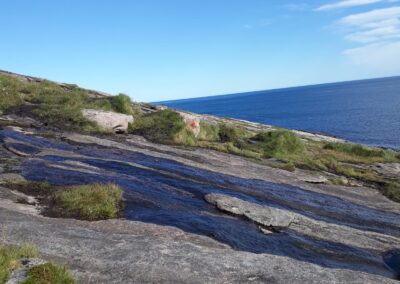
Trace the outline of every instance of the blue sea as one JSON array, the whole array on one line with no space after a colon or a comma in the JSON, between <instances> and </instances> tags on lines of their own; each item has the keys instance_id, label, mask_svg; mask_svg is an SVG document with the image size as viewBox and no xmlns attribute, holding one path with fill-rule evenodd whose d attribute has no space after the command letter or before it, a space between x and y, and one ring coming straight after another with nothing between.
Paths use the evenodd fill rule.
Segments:
<instances>
[{"instance_id":1,"label":"blue sea","mask_svg":"<svg viewBox=\"0 0 400 284\"><path fill-rule=\"evenodd\" d=\"M178 109L204 114L209 114L240 119L288 128L328 134L355 142L391 148L400 149L400 76L394 77L306 86L244 93L180 100L161 102L161 104Z\"/></svg>"}]
</instances>

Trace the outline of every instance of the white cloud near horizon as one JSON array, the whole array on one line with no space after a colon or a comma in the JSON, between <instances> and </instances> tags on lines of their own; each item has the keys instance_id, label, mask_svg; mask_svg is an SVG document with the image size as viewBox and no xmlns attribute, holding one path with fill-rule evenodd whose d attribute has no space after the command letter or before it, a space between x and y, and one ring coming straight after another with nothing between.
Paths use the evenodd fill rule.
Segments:
<instances>
[{"instance_id":1,"label":"white cloud near horizon","mask_svg":"<svg viewBox=\"0 0 400 284\"><path fill-rule=\"evenodd\" d=\"M342 1L341 1L330 4L323 5L315 9L315 11L326 11L344 8L354 7L359 6L372 4L382 2L385 0L344 0Z\"/></svg>"},{"instance_id":2,"label":"white cloud near horizon","mask_svg":"<svg viewBox=\"0 0 400 284\"><path fill-rule=\"evenodd\" d=\"M345 50L343 53L346 57L352 64L360 66L380 72L387 75L391 74L400 73L400 41L396 41L394 42L383 42L375 43L355 48Z\"/></svg>"}]
</instances>

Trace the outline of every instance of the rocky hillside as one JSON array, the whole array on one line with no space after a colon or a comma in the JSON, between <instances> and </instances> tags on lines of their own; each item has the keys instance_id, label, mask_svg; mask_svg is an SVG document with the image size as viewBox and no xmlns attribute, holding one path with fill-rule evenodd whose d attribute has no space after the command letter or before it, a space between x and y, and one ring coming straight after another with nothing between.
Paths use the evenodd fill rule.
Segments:
<instances>
[{"instance_id":1,"label":"rocky hillside","mask_svg":"<svg viewBox=\"0 0 400 284\"><path fill-rule=\"evenodd\" d=\"M182 112L151 105L131 102L124 94L114 96L35 78L2 72L0 78L0 247L30 243L37 247L41 259L67 267L73 278L82 283L334 283L396 283L399 276L400 210L399 177L400 173L399 152L353 144L327 136L286 130L248 122ZM8 278L27 273L17 267L6 271Z\"/></svg>"}]
</instances>

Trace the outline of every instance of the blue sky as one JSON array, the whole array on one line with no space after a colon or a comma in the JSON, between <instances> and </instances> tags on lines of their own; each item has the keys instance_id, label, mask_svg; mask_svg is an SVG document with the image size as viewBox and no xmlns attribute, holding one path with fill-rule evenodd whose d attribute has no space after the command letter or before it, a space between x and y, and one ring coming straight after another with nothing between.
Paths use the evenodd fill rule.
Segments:
<instances>
[{"instance_id":1,"label":"blue sky","mask_svg":"<svg viewBox=\"0 0 400 284\"><path fill-rule=\"evenodd\" d=\"M125 92L138 101L156 101L223 94L336 81L400 75L400 0L327 0L321 1L245 0L137 0L94 1L0 0L0 23L2 30L0 37L0 69L48 78L53 80L78 84L82 86L112 93Z\"/></svg>"}]
</instances>

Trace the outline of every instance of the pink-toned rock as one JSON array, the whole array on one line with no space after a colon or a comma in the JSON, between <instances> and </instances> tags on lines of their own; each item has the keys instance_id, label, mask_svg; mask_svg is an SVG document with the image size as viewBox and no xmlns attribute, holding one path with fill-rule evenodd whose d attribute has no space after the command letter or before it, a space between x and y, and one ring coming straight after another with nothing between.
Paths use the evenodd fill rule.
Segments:
<instances>
[{"instance_id":1,"label":"pink-toned rock","mask_svg":"<svg viewBox=\"0 0 400 284\"><path fill-rule=\"evenodd\" d=\"M88 120L96 122L99 126L106 130L113 131L117 133L123 133L127 131L128 125L129 123L133 123L134 120L132 115L128 115L107 111L91 109L83 109L82 112L83 116L87 118Z\"/></svg>"}]
</instances>

